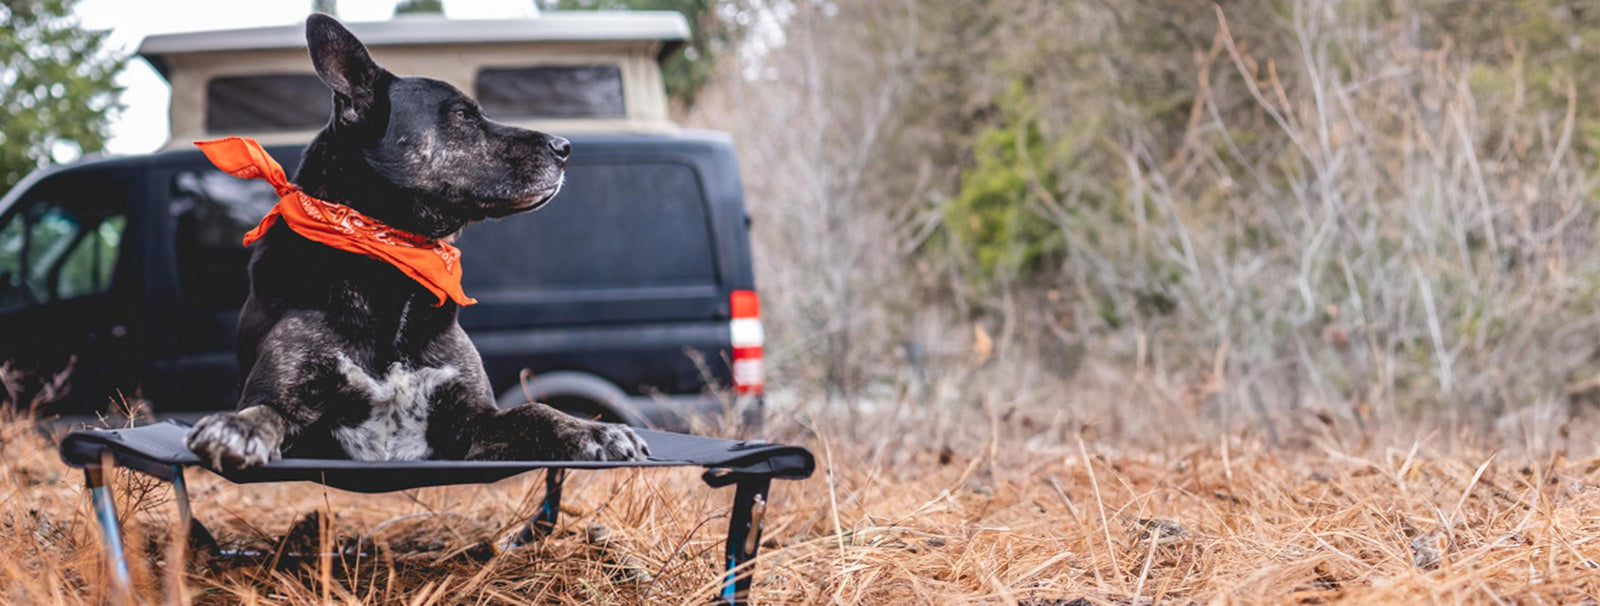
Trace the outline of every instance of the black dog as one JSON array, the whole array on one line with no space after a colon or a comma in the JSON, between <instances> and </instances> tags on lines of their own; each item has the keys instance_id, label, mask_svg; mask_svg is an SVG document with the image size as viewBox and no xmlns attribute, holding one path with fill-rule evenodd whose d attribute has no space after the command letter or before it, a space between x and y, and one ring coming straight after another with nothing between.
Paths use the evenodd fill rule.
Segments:
<instances>
[{"instance_id":1,"label":"black dog","mask_svg":"<svg viewBox=\"0 0 1600 606\"><path fill-rule=\"evenodd\" d=\"M499 411L477 352L457 322L457 305L449 300L435 308L436 297L390 264L308 240L278 220L255 246L250 265L251 291L238 324L238 358L246 377L237 411L204 417L189 434L188 447L216 466L239 467L263 464L280 457L347 457L362 460L426 459L633 460L648 454L645 444L627 427L580 420L535 402ZM487 120L474 101L441 80L395 76L374 64L362 43L330 16L312 15L306 22L307 43L317 74L334 92L334 115L305 151L297 176L298 185L312 197L345 205L393 227L448 242L469 222L531 210L547 202L561 187L571 145L564 139Z\"/></svg>"}]
</instances>

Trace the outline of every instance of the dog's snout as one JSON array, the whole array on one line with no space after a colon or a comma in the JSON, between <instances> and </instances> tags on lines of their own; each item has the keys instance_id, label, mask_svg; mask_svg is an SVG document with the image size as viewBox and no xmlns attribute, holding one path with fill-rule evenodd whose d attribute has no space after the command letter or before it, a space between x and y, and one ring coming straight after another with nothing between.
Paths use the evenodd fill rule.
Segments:
<instances>
[{"instance_id":1,"label":"dog's snout","mask_svg":"<svg viewBox=\"0 0 1600 606\"><path fill-rule=\"evenodd\" d=\"M556 136L550 136L548 143L549 147L561 161L565 161L569 158L571 151L571 146L570 141L562 137Z\"/></svg>"}]
</instances>

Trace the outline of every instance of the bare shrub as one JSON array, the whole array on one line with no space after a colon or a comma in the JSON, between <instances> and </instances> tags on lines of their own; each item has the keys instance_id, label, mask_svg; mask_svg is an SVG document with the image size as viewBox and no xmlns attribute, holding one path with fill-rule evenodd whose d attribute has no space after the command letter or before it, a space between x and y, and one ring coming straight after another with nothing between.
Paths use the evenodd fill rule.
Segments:
<instances>
[{"instance_id":1,"label":"bare shrub","mask_svg":"<svg viewBox=\"0 0 1600 606\"><path fill-rule=\"evenodd\" d=\"M35 370L26 370L18 368L14 360L0 361L0 407L33 414L49 404L58 401L66 396L71 387L68 380L76 364L76 357L69 359L61 369L51 373L41 373ZM26 401L26 407L21 406Z\"/></svg>"},{"instance_id":2,"label":"bare shrub","mask_svg":"<svg viewBox=\"0 0 1600 606\"><path fill-rule=\"evenodd\" d=\"M767 347L768 367L778 382L819 385L830 398L853 395L876 377L873 370L891 356L897 340L894 303L911 297L900 271L914 253L915 220L904 215L901 199L918 195L917 175L896 175L885 171L898 163L883 152L904 98L911 93L910 64L917 34L900 2L870 2L841 4L765 3L752 8L769 24L782 29L764 30L775 48L743 65L728 64L718 84L703 92L690 121L732 132L742 153L760 287L768 301L763 316L776 340Z\"/></svg>"},{"instance_id":3,"label":"bare shrub","mask_svg":"<svg viewBox=\"0 0 1600 606\"><path fill-rule=\"evenodd\" d=\"M753 7L778 27L719 78L687 121L734 132L744 165L779 398L824 392L853 410L885 404L956 405L978 413L1015 405L1070 426L1147 439L1249 426L1279 444L1336 428L1366 438L1421 422L1499 432L1529 447L1549 446L1571 403L1593 399L1595 304L1600 273L1588 146L1578 82L1559 71L1520 69L1528 42L1469 28L1436 3L1382 7L1339 0L1205 4L1002 1L939 3L865 0L834 4L768 2ZM1545 15L1567 9L1507 5L1501 17L1549 26ZM1551 61L1582 56L1548 44L1538 56Z\"/></svg>"}]
</instances>

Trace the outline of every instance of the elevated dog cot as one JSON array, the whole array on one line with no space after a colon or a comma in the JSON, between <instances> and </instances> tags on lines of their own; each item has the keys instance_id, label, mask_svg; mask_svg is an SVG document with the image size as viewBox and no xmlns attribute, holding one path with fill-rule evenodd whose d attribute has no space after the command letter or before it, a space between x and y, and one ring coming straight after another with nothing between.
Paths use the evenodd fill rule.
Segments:
<instances>
[{"instance_id":1,"label":"elevated dog cot","mask_svg":"<svg viewBox=\"0 0 1600 606\"><path fill-rule=\"evenodd\" d=\"M695 466L706 469L701 478L712 487L736 486L725 546L726 566L718 602L745 605L753 573L750 561L757 555L770 482L774 479L805 479L814 472L814 456L805 448L761 442L728 440L636 429L652 453L648 460L623 462L538 461L404 461L372 462L314 459L284 459L262 466L232 471L211 468L183 445L189 426L171 421L127 429L86 429L67 434L59 448L66 464L83 469L106 547L112 579L121 589L129 587L129 574L107 477L106 464L120 465L172 484L182 527L190 528L191 538L210 539L209 531L192 515L184 477L186 468L198 466L238 484L303 480L354 492L375 493L442 485L490 483L534 470L546 470L545 494L539 510L506 546L517 547L549 536L559 516L562 483L570 470Z\"/></svg>"}]
</instances>

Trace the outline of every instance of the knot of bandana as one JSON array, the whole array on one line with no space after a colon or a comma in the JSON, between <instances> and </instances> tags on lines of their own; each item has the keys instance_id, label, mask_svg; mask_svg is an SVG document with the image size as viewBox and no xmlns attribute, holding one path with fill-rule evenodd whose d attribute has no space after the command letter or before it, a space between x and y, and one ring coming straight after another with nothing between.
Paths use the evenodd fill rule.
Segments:
<instances>
[{"instance_id":1,"label":"knot of bandana","mask_svg":"<svg viewBox=\"0 0 1600 606\"><path fill-rule=\"evenodd\" d=\"M214 165L233 176L246 179L264 179L273 186L280 199L256 227L244 236L243 242L247 246L260 239L275 222L282 220L296 233L318 243L385 262L399 270L439 298L435 306L442 306L447 299L464 306L477 302L464 294L461 284L460 250L448 243L391 227L343 205L311 197L290 182L281 166L253 139L229 137L223 139L194 142Z\"/></svg>"}]
</instances>

